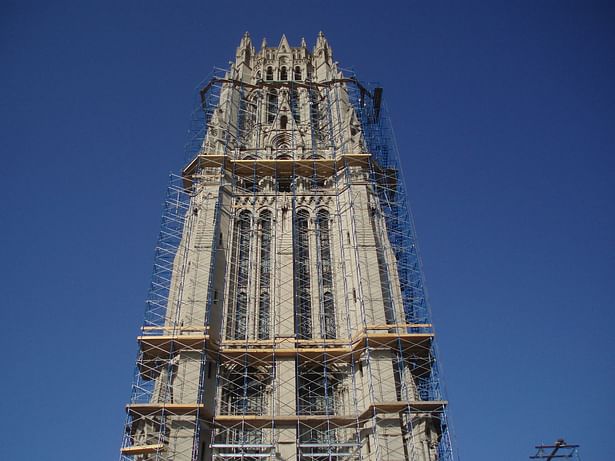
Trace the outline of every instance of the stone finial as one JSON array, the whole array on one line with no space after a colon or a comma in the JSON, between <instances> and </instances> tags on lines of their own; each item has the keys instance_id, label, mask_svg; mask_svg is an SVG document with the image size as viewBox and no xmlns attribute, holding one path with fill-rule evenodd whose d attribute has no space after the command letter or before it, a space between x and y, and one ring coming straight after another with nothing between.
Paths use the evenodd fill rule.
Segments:
<instances>
[{"instance_id":1,"label":"stone finial","mask_svg":"<svg viewBox=\"0 0 615 461\"><path fill-rule=\"evenodd\" d=\"M261 50L266 48L267 44L267 42L266 38L263 38L261 45Z\"/></svg>"},{"instance_id":2,"label":"stone finial","mask_svg":"<svg viewBox=\"0 0 615 461\"><path fill-rule=\"evenodd\" d=\"M278 49L281 51L286 51L290 50L290 46L286 37L285 34L283 34L279 44Z\"/></svg>"},{"instance_id":3,"label":"stone finial","mask_svg":"<svg viewBox=\"0 0 615 461\"><path fill-rule=\"evenodd\" d=\"M236 58L237 64L244 62L249 62L253 53L254 53L254 48L250 38L250 34L246 31L241 40L236 52Z\"/></svg>"},{"instance_id":4,"label":"stone finial","mask_svg":"<svg viewBox=\"0 0 615 461\"><path fill-rule=\"evenodd\" d=\"M239 47L242 48L248 48L252 47L252 44L250 36L248 31L246 31L243 36L240 43Z\"/></svg>"},{"instance_id":5,"label":"stone finial","mask_svg":"<svg viewBox=\"0 0 615 461\"><path fill-rule=\"evenodd\" d=\"M328 48L329 48L329 45L326 38L325 37L324 32L320 31L317 37L317 39L315 49Z\"/></svg>"}]
</instances>

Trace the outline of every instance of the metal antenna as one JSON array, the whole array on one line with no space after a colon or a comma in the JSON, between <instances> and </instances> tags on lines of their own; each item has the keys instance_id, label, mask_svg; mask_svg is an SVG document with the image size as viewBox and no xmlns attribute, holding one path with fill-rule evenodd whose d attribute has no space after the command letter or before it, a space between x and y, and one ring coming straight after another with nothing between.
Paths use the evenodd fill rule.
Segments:
<instances>
[{"instance_id":1,"label":"metal antenna","mask_svg":"<svg viewBox=\"0 0 615 461\"><path fill-rule=\"evenodd\" d=\"M564 439L559 439L552 445L540 445L536 446L537 452L535 455L528 457L531 459L537 459L549 461L559 458L572 459L574 456L574 459L580 460L578 453L579 445L571 445L566 443Z\"/></svg>"}]
</instances>

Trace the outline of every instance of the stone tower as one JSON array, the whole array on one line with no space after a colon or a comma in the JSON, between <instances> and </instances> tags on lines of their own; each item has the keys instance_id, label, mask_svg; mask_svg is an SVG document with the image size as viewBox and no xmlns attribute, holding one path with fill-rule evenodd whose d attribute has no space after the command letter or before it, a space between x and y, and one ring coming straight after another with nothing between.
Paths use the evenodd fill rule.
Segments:
<instances>
[{"instance_id":1,"label":"stone tower","mask_svg":"<svg viewBox=\"0 0 615 461\"><path fill-rule=\"evenodd\" d=\"M382 104L382 89L361 84L353 75L343 73L333 60L331 47L321 32L311 52L303 39L298 47L291 47L285 36L272 48L264 40L258 52L246 32L229 69L215 76L200 90L198 140L181 175L171 179L142 334L138 339L139 352L121 455L121 460L346 460L429 461L453 458L446 416L446 402L441 395L433 341L410 215L405 201L403 179Z\"/></svg>"}]
</instances>

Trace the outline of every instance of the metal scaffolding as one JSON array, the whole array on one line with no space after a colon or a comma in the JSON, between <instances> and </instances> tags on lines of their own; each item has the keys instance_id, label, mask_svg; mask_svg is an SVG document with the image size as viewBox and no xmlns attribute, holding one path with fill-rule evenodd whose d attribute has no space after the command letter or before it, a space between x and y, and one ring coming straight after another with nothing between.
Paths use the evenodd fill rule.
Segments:
<instances>
[{"instance_id":1,"label":"metal scaffolding","mask_svg":"<svg viewBox=\"0 0 615 461\"><path fill-rule=\"evenodd\" d=\"M266 66L275 54L285 52L284 37L277 51L262 46L263 68L249 78L238 64L228 70L216 71L199 93L199 106L187 151L190 160L180 176L171 177L147 305L120 460L288 459L305 460L453 460L445 400L441 389L434 340L414 232L397 151L379 86L362 84L354 75L335 70L332 77L322 79L315 66ZM244 36L237 60L253 59L254 50ZM301 54L303 46L287 52Z\"/></svg>"}]
</instances>

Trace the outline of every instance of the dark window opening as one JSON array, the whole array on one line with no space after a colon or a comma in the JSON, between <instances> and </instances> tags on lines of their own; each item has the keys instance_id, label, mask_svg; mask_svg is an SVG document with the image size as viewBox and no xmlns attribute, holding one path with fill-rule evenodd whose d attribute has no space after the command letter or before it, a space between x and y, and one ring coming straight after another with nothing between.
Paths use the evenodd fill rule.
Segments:
<instances>
[{"instance_id":1,"label":"dark window opening","mask_svg":"<svg viewBox=\"0 0 615 461\"><path fill-rule=\"evenodd\" d=\"M299 101L299 97L298 92L296 88L292 88L290 92L290 104L291 112L293 117L296 122L300 122Z\"/></svg>"},{"instance_id":2,"label":"dark window opening","mask_svg":"<svg viewBox=\"0 0 615 461\"><path fill-rule=\"evenodd\" d=\"M312 336L312 321L311 302L310 279L310 261L309 238L308 230L309 216L308 212L304 210L300 210L297 214L295 219L294 252L295 259L294 263L296 279L296 294L295 321L297 336L301 339L310 339Z\"/></svg>"},{"instance_id":3,"label":"dark window opening","mask_svg":"<svg viewBox=\"0 0 615 461\"><path fill-rule=\"evenodd\" d=\"M260 221L261 234L260 255L260 289L258 325L258 339L269 339L270 335L270 298L269 294L271 275L271 241L272 237L271 212L267 210L261 214Z\"/></svg>"},{"instance_id":4,"label":"dark window opening","mask_svg":"<svg viewBox=\"0 0 615 461\"><path fill-rule=\"evenodd\" d=\"M329 366L320 366L308 368L304 365L299 368L297 375L298 407L298 414L303 415L330 415L335 414L336 406L336 389L339 385L339 380Z\"/></svg>"},{"instance_id":5,"label":"dark window opening","mask_svg":"<svg viewBox=\"0 0 615 461\"><path fill-rule=\"evenodd\" d=\"M319 94L317 90L311 90L309 95L310 99L310 120L312 131L318 139L320 132L320 119L319 98Z\"/></svg>"},{"instance_id":6,"label":"dark window opening","mask_svg":"<svg viewBox=\"0 0 615 461\"><path fill-rule=\"evenodd\" d=\"M333 283L332 270L332 260L330 240L329 217L329 213L325 210L320 210L317 215L316 222L316 231L319 256L319 275L324 291L321 302L321 333L324 338L333 340L336 336L336 328L334 302L332 294Z\"/></svg>"},{"instance_id":7,"label":"dark window opening","mask_svg":"<svg viewBox=\"0 0 615 461\"><path fill-rule=\"evenodd\" d=\"M242 211L234 224L234 235L233 239L234 243L232 261L232 278L231 291L229 294L229 311L227 327L227 336L233 339L246 339L247 331L247 299L248 279L250 263L251 221L251 215L249 211Z\"/></svg>"},{"instance_id":8,"label":"dark window opening","mask_svg":"<svg viewBox=\"0 0 615 461\"><path fill-rule=\"evenodd\" d=\"M271 381L271 369L247 366L249 367L238 367L225 371L221 379L223 385L222 390L221 413L231 415L263 414L266 410L267 387Z\"/></svg>"},{"instance_id":9,"label":"dark window opening","mask_svg":"<svg viewBox=\"0 0 615 461\"><path fill-rule=\"evenodd\" d=\"M290 178L279 178L277 181L277 190L280 192L291 192L291 187L292 183Z\"/></svg>"},{"instance_id":10,"label":"dark window opening","mask_svg":"<svg viewBox=\"0 0 615 461\"><path fill-rule=\"evenodd\" d=\"M272 123L275 119L277 113L278 105L278 98L276 90L272 89L268 93L267 116L268 123Z\"/></svg>"},{"instance_id":11,"label":"dark window opening","mask_svg":"<svg viewBox=\"0 0 615 461\"><path fill-rule=\"evenodd\" d=\"M336 325L333 298L332 293L328 292L324 294L323 321L323 331L325 339L336 339Z\"/></svg>"}]
</instances>

